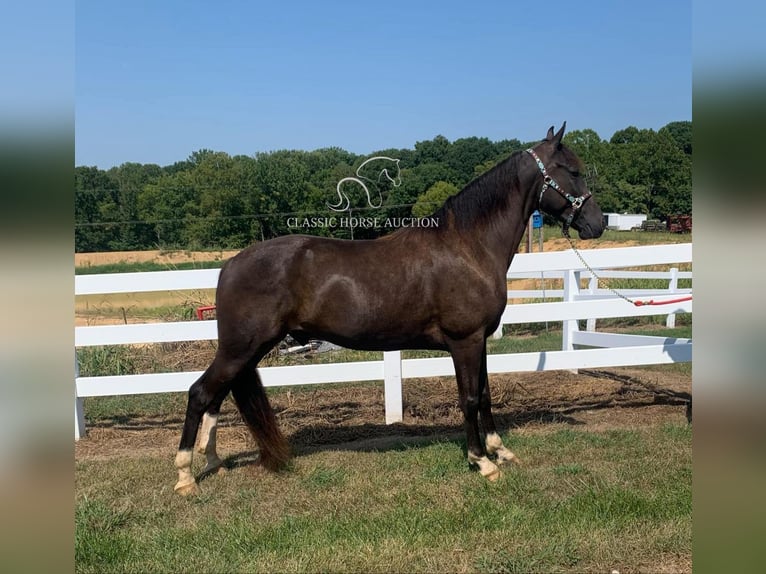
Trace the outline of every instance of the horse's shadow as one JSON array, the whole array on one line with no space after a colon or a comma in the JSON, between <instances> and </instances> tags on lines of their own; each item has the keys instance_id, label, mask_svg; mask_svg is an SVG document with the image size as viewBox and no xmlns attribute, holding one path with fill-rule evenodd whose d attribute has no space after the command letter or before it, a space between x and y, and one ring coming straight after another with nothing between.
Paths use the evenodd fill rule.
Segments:
<instances>
[{"instance_id":1,"label":"horse's shadow","mask_svg":"<svg viewBox=\"0 0 766 574\"><path fill-rule=\"evenodd\" d=\"M293 456L303 456L320 452L394 452L429 446L435 444L452 443L466 454L466 441L462 424L406 424L402 423L386 424L362 423L364 424L339 426L330 424L319 424L302 427L288 436ZM546 410L526 413L521 417L496 413L494 417L500 428L509 428L519 425L519 418L524 419L524 423L532 420L543 423L562 423L570 425L580 425L585 424L571 416ZM223 468L229 470L258 465L258 450L249 450L227 456L223 461ZM197 476L198 481L206 479L211 473ZM509 420L515 418L515 424Z\"/></svg>"},{"instance_id":2,"label":"horse's shadow","mask_svg":"<svg viewBox=\"0 0 766 574\"><path fill-rule=\"evenodd\" d=\"M347 452L393 452L428 446L439 443L451 443L465 452L466 442L462 424L408 424L404 423L386 424L364 423L355 425L314 424L299 428L288 436L293 456L303 456L320 452L342 451ZM549 408L514 410L495 412L494 417L499 429L514 429L531 423L542 424L563 424L571 426L581 426L587 424L576 415L581 412L607 409L615 405L609 401L598 404L573 405L566 407L554 405ZM619 401L620 408L640 408L652 405L684 406L687 410L687 417L690 423L690 396L686 393L660 391L653 394L652 401L640 400ZM230 470L258 464L258 450L250 450L226 456L222 468ZM198 476L198 480L204 480L210 474Z\"/></svg>"}]
</instances>

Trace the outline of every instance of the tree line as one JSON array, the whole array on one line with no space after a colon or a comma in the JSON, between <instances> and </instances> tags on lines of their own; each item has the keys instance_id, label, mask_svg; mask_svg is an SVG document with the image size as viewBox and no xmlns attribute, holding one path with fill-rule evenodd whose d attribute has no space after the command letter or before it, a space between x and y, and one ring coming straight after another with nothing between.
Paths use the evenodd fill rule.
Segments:
<instances>
[{"instance_id":1,"label":"tree line","mask_svg":"<svg viewBox=\"0 0 766 574\"><path fill-rule=\"evenodd\" d=\"M235 155L205 149L192 153L188 159L164 167L154 164L126 163L108 170L78 165L75 170L75 248L77 252L170 248L193 249L238 249L256 241L296 232L347 238L370 238L391 231L383 228L301 227L294 223L317 217L338 216L329 206L338 204L338 182L347 179L342 188L351 208L343 216L363 217L371 213L380 218L423 217L433 212L450 195L507 156L537 143L508 139L494 142L482 137L459 138L451 142L442 135L415 144L413 149L386 149L362 156L335 147L310 151L286 150L258 153L253 156ZM690 214L692 205L691 163L692 153L691 121L671 122L657 131L628 127L617 132L607 141L590 129L567 132L564 140L583 160L585 178L604 212L646 213L651 218L663 219L672 214ZM357 172L372 155L398 159L398 164L378 165L371 161L368 171L357 178Z\"/></svg>"}]
</instances>

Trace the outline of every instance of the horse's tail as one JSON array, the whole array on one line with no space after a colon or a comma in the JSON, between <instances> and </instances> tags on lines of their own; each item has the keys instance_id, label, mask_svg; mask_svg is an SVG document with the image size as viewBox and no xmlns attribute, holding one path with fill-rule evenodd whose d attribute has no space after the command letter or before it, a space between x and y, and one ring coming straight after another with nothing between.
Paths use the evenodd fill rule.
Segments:
<instances>
[{"instance_id":1,"label":"horse's tail","mask_svg":"<svg viewBox=\"0 0 766 574\"><path fill-rule=\"evenodd\" d=\"M260 463L268 470L277 471L283 468L290 458L289 444L281 432L273 410L270 404L257 370L253 368L247 376L238 376L232 388L232 394L243 419L257 443L260 451Z\"/></svg>"}]
</instances>

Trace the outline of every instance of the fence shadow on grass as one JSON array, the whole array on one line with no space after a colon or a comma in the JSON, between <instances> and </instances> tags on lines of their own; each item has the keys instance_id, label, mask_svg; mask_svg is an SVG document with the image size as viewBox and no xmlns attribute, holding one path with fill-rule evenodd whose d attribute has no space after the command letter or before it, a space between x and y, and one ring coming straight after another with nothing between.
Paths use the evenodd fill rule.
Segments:
<instances>
[{"instance_id":1,"label":"fence shadow on grass","mask_svg":"<svg viewBox=\"0 0 766 574\"><path fill-rule=\"evenodd\" d=\"M93 429L112 429L138 431L144 430L169 429L177 429L180 434L184 420L182 416L174 416L170 417L162 415L153 416L151 415L129 415L121 414L110 417L101 416L94 420L88 419L87 424L88 428Z\"/></svg>"},{"instance_id":2,"label":"fence shadow on grass","mask_svg":"<svg viewBox=\"0 0 766 574\"><path fill-rule=\"evenodd\" d=\"M494 417L500 429L519 427L533 422L542 423L563 423L573 425L584 424L574 417L579 412L617 407L624 408L639 408L650 405L684 406L690 409L692 397L690 393L657 387L627 376L622 376L606 371L589 370L587 374L591 377L618 380L622 385L617 391L598 400L589 400L586 396L573 403L547 400L512 406L497 404L493 410ZM432 435L436 436L451 433L462 433L462 423L458 421L449 423L429 422L407 422L390 425L373 423L354 424L338 423L316 423L317 420L328 419L343 420L346 416L351 417L355 409L364 409L362 404L346 401L337 403L327 401L305 419L308 423L303 425L300 413L290 418L291 425L299 428L290 434L290 440L297 452L312 452L323 445L354 444L377 437L392 436L404 440ZM88 423L91 428L107 428L131 430L180 429L184 419L181 415L122 413L110 417L102 415ZM430 406L413 404L410 409L416 418L428 413ZM223 413L225 418L220 422L238 423L239 418L236 412ZM287 410L276 407L278 418ZM434 418L449 418L445 413L438 413ZM444 405L438 410L449 411Z\"/></svg>"}]
</instances>

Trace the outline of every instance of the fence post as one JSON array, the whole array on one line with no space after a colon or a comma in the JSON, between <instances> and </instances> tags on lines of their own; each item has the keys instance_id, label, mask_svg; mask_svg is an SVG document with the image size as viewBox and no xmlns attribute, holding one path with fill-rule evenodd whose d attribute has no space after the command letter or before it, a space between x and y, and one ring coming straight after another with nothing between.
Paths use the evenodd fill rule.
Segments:
<instances>
[{"instance_id":1,"label":"fence post","mask_svg":"<svg viewBox=\"0 0 766 574\"><path fill-rule=\"evenodd\" d=\"M668 289L669 293L677 293L678 277L678 268L670 268L670 279ZM666 319L666 328L674 328L676 315L674 314L669 314Z\"/></svg>"},{"instance_id":2,"label":"fence post","mask_svg":"<svg viewBox=\"0 0 766 574\"><path fill-rule=\"evenodd\" d=\"M575 301L576 297L580 292L580 271L568 270L564 273L564 289L563 300L568 302ZM574 350L573 343L573 333L580 330L577 318L572 320L564 320L562 326L563 330L562 339L562 351ZM571 373L578 374L578 369L570 369Z\"/></svg>"},{"instance_id":3,"label":"fence post","mask_svg":"<svg viewBox=\"0 0 766 574\"><path fill-rule=\"evenodd\" d=\"M75 353L75 427L75 439L76 441L85 436L86 431L85 426L85 421L83 403L83 398L77 396L76 380L79 376L79 365L77 360L76 351Z\"/></svg>"},{"instance_id":4,"label":"fence post","mask_svg":"<svg viewBox=\"0 0 766 574\"><path fill-rule=\"evenodd\" d=\"M592 274L589 283L589 293L595 296L598 286L598 277L594 274ZM594 318L587 319L586 330L589 332L596 332L596 319Z\"/></svg>"},{"instance_id":5,"label":"fence post","mask_svg":"<svg viewBox=\"0 0 766 574\"><path fill-rule=\"evenodd\" d=\"M386 351L383 358L384 364L384 388L385 416L386 424L390 424L403 421L402 392L401 359L401 351Z\"/></svg>"}]
</instances>

